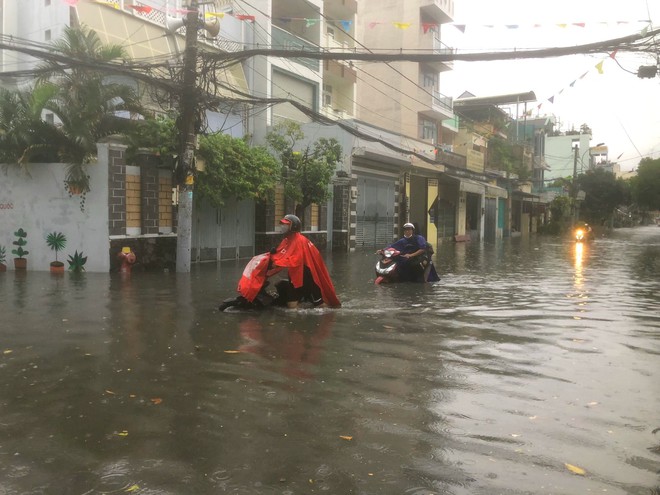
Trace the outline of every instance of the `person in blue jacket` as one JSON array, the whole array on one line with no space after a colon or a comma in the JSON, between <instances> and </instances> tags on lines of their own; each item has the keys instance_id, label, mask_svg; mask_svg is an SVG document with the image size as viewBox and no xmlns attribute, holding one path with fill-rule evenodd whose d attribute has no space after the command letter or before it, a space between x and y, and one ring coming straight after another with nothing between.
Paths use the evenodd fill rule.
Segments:
<instances>
[{"instance_id":1,"label":"person in blue jacket","mask_svg":"<svg viewBox=\"0 0 660 495\"><path fill-rule=\"evenodd\" d=\"M389 246L397 250L401 253L398 262L401 270L402 278L407 281L438 281L439 278L431 262L430 257L432 253L432 248L423 236L419 234L415 234L415 228L413 224L408 222L403 225L403 237Z\"/></svg>"}]
</instances>

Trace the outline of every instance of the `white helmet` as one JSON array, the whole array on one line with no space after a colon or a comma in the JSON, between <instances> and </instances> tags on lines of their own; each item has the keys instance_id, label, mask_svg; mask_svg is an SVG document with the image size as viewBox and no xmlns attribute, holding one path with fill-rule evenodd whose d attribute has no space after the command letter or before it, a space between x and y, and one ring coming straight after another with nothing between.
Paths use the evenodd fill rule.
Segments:
<instances>
[{"instance_id":1,"label":"white helmet","mask_svg":"<svg viewBox=\"0 0 660 495\"><path fill-rule=\"evenodd\" d=\"M413 224L409 222L408 222L403 225L403 229L405 229L410 228L414 230L415 228Z\"/></svg>"}]
</instances>

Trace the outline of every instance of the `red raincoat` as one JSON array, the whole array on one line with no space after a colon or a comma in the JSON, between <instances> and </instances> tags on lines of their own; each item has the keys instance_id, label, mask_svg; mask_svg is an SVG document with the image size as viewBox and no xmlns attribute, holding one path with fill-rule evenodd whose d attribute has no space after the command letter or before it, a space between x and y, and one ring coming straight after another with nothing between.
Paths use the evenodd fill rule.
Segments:
<instances>
[{"instance_id":1,"label":"red raincoat","mask_svg":"<svg viewBox=\"0 0 660 495\"><path fill-rule=\"evenodd\" d=\"M318 250L311 241L297 231L286 236L277 248L276 253L270 256L274 265L288 268L289 276L294 287L299 289L303 284L303 278L304 266L309 267L314 281L319 287L324 301L329 307L337 307L341 306L325 264Z\"/></svg>"}]
</instances>

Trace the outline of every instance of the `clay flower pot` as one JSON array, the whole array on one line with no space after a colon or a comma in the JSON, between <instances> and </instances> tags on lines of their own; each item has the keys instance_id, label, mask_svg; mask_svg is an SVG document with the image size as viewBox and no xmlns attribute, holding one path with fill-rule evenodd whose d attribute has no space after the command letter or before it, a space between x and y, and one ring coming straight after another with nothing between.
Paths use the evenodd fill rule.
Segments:
<instances>
[{"instance_id":1,"label":"clay flower pot","mask_svg":"<svg viewBox=\"0 0 660 495\"><path fill-rule=\"evenodd\" d=\"M64 273L64 263L59 261L54 261L50 263L50 272L53 273Z\"/></svg>"}]
</instances>

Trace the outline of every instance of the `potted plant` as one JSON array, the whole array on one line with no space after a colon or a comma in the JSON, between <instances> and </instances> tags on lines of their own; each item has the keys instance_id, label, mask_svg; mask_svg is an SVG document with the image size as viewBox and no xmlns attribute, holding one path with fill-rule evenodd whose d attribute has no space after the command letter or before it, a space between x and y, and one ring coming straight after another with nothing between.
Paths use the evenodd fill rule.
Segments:
<instances>
[{"instance_id":1,"label":"potted plant","mask_svg":"<svg viewBox=\"0 0 660 495\"><path fill-rule=\"evenodd\" d=\"M16 255L15 256L14 261L15 270L25 270L27 265L27 260L25 256L30 253L23 248L27 243L26 239L27 235L23 228L19 228L14 234L17 239L12 244L18 247L12 250L12 254Z\"/></svg>"},{"instance_id":2,"label":"potted plant","mask_svg":"<svg viewBox=\"0 0 660 495\"><path fill-rule=\"evenodd\" d=\"M87 256L83 256L82 250L79 254L77 250L76 250L73 256L69 255L68 264L69 262L69 270L73 272L78 273L86 270L85 269L84 266L87 260Z\"/></svg>"},{"instance_id":3,"label":"potted plant","mask_svg":"<svg viewBox=\"0 0 660 495\"><path fill-rule=\"evenodd\" d=\"M0 272L6 272L6 249L4 246L0 245Z\"/></svg>"},{"instance_id":4,"label":"potted plant","mask_svg":"<svg viewBox=\"0 0 660 495\"><path fill-rule=\"evenodd\" d=\"M65 235L60 232L52 232L47 235L46 240L47 245L53 250L55 251L55 261L50 262L50 271L53 273L64 273L64 263L58 260L58 252L64 248L67 240Z\"/></svg>"}]
</instances>

